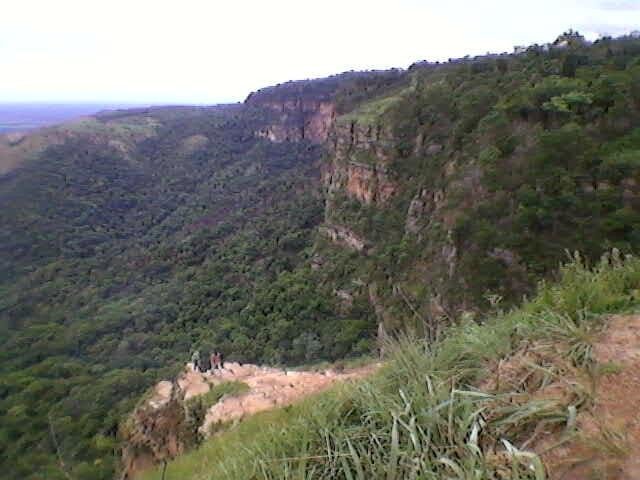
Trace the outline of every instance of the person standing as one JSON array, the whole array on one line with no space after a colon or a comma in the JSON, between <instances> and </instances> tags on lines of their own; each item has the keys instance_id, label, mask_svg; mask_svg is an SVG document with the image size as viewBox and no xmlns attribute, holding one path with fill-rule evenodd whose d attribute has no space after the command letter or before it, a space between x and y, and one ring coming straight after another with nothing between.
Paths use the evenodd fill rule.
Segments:
<instances>
[{"instance_id":1,"label":"person standing","mask_svg":"<svg viewBox=\"0 0 640 480\"><path fill-rule=\"evenodd\" d=\"M212 373L217 367L218 364L217 359L217 352L214 352L210 354L211 369Z\"/></svg>"},{"instance_id":2,"label":"person standing","mask_svg":"<svg viewBox=\"0 0 640 480\"><path fill-rule=\"evenodd\" d=\"M212 367L209 356L204 355L204 358L201 359L199 368L200 372L204 373L210 370L211 370Z\"/></svg>"},{"instance_id":3,"label":"person standing","mask_svg":"<svg viewBox=\"0 0 640 480\"><path fill-rule=\"evenodd\" d=\"M200 362L200 354L199 350L195 350L192 355L191 359L193 366L193 371L198 371Z\"/></svg>"}]
</instances>

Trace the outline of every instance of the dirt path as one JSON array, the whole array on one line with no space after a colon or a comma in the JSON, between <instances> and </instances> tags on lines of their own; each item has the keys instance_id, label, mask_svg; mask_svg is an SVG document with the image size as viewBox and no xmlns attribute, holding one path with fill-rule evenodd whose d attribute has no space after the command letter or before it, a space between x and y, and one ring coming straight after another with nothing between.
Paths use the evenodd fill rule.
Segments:
<instances>
[{"instance_id":1,"label":"dirt path","mask_svg":"<svg viewBox=\"0 0 640 480\"><path fill-rule=\"evenodd\" d=\"M599 364L602 373L596 378L596 386L593 406L578 415L578 434L561 446L552 450L543 457L553 480L573 480L594 479L623 480L640 479L640 315L632 316L615 316L610 319L606 329L593 345L593 353Z\"/></svg>"},{"instance_id":2,"label":"dirt path","mask_svg":"<svg viewBox=\"0 0 640 480\"><path fill-rule=\"evenodd\" d=\"M163 381L157 383L147 399L134 409L123 428L123 478L134 478L142 472L167 459L174 458L184 452L193 442L191 431L192 425L186 428L188 414L185 401L206 394L211 388L224 382L237 381L245 383L249 389L244 394L223 396L218 402L209 408L199 429L204 436L209 436L212 426L241 418L258 412L288 405L308 395L322 391L338 381L346 381L361 378L377 370L381 364L372 364L364 367L337 372L333 370L317 371L290 371L268 367L227 362L224 370L204 373L194 372L189 363L175 382Z\"/></svg>"},{"instance_id":3,"label":"dirt path","mask_svg":"<svg viewBox=\"0 0 640 480\"><path fill-rule=\"evenodd\" d=\"M243 365L231 362L225 362L225 369L206 373L194 372L190 364L178 380L178 385L183 392L186 400L207 393L211 387L229 381L240 381L249 386L249 391L241 395L224 397L208 410L203 424L200 429L203 434L207 435L213 425L244 417L258 412L288 405L308 395L324 390L336 382L361 378L378 369L380 365L376 364L340 372L329 370L319 372L305 371L295 371L264 367L249 364Z\"/></svg>"}]
</instances>

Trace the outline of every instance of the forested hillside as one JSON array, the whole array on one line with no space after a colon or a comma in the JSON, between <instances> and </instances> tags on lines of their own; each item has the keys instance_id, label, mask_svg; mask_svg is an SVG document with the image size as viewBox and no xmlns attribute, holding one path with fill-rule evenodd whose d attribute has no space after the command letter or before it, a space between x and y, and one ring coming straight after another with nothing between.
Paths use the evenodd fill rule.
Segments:
<instances>
[{"instance_id":1,"label":"forested hillside","mask_svg":"<svg viewBox=\"0 0 640 480\"><path fill-rule=\"evenodd\" d=\"M118 462L117 426L145 389L158 379L171 377L195 347L223 349L229 359L291 365L376 352L376 333L383 336L409 329L434 340L460 319L482 321L483 311L519 302L540 279L552 277L566 250L581 250L588 261L614 246L626 254L640 248L640 40L628 37L588 43L572 31L550 45L532 47L519 54L468 58L442 63L417 62L407 70L342 74L328 79L287 83L253 93L243 105L203 108L160 108L102 113L90 119L0 141L0 153L12 162L0 179L0 441L2 468L9 478L111 478Z\"/></svg>"},{"instance_id":2,"label":"forested hillside","mask_svg":"<svg viewBox=\"0 0 640 480\"><path fill-rule=\"evenodd\" d=\"M538 280L554 273L568 251L579 250L588 258L598 258L604 250L615 247L624 252L636 251L640 243L640 42L637 38L603 39L591 45L575 32L568 32L551 45L533 46L516 55L494 55L439 64L416 63L407 71L408 79L338 118L329 142L331 153L322 170L327 200L323 230L326 239L317 252L328 269L351 270L342 284L346 292L371 299L381 325L389 333L411 326L419 332L433 334L462 314L473 316L495 304L510 305L530 293ZM354 287L352 281L365 278L366 287Z\"/></svg>"},{"instance_id":3,"label":"forested hillside","mask_svg":"<svg viewBox=\"0 0 640 480\"><path fill-rule=\"evenodd\" d=\"M318 160L323 147L305 142L278 144L257 138L254 133L270 116L265 110L234 106L202 109L172 108L110 113L41 133L56 138L56 142L0 179L0 276L1 362L0 393L2 468L8 478L92 478L111 478L118 458L116 435L119 421L147 387L188 359L193 347L222 348L230 359L301 362L323 357L335 358L367 349L367 314L355 313L358 322L339 339L339 346L319 341L321 335L335 335L350 312L335 313L332 298L295 268L307 255L312 232L322 218ZM266 336L261 349L256 346L255 333Z\"/></svg>"}]
</instances>

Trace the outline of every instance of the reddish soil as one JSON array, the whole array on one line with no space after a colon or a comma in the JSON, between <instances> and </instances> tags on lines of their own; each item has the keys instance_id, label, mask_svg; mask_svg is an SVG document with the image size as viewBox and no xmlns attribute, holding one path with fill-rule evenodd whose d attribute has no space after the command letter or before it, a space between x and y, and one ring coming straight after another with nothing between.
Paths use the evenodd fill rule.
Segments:
<instances>
[{"instance_id":1,"label":"reddish soil","mask_svg":"<svg viewBox=\"0 0 640 480\"><path fill-rule=\"evenodd\" d=\"M594 342L593 353L598 362L600 374L596 373L594 380L594 405L578 414L576 433L568 438L556 437L537 446L553 480L589 480L593 479L622 480L640 479L640 316L615 316L609 320L607 328ZM549 447L559 442L563 442L554 448Z\"/></svg>"},{"instance_id":2,"label":"reddish soil","mask_svg":"<svg viewBox=\"0 0 640 480\"><path fill-rule=\"evenodd\" d=\"M227 362L224 369L205 373L193 372L190 365L178 380L178 384L187 399L207 393L210 387L228 381L240 381L248 385L249 391L240 395L224 397L208 410L201 430L206 436L210 431L212 426L254 414L258 412L288 405L308 395L324 390L336 382L361 378L375 371L380 366L375 364L342 372L327 370L321 372L284 370L275 368Z\"/></svg>"}]
</instances>

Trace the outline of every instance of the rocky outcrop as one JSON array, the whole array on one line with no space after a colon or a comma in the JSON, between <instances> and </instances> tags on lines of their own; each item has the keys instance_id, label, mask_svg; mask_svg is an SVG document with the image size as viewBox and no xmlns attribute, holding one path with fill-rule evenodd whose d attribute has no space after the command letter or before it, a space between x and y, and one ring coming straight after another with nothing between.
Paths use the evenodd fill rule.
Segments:
<instances>
[{"instance_id":1,"label":"rocky outcrop","mask_svg":"<svg viewBox=\"0 0 640 480\"><path fill-rule=\"evenodd\" d=\"M417 234L421 228L422 219L429 214L433 207L430 200L429 193L426 189L422 189L411 201L407 214L405 225L405 229L406 233Z\"/></svg>"},{"instance_id":2,"label":"rocky outcrop","mask_svg":"<svg viewBox=\"0 0 640 480\"><path fill-rule=\"evenodd\" d=\"M377 88L385 88L400 78L404 73L399 70L386 71L347 72L324 78L292 81L264 88L250 94L244 103L249 106L264 108L273 114L273 120L255 133L276 142L306 140L316 143L323 143L329 138L337 117L337 103L340 103L341 114L354 108L357 102L350 102L345 98L354 93L362 94L363 88L373 95Z\"/></svg>"},{"instance_id":3,"label":"rocky outcrop","mask_svg":"<svg viewBox=\"0 0 640 480\"><path fill-rule=\"evenodd\" d=\"M428 225L432 213L434 212L444 204L445 195L443 190L437 190L433 191L422 188L418 193L411 201L408 208L405 225L405 232L408 234L417 234Z\"/></svg>"},{"instance_id":4,"label":"rocky outcrop","mask_svg":"<svg viewBox=\"0 0 640 480\"><path fill-rule=\"evenodd\" d=\"M262 106L272 110L275 115L274 120L268 125L256 132L258 136L266 138L273 142L298 141L307 140L313 143L324 143L335 118L335 105L329 101L306 100L302 98L296 98L279 102L270 101L261 103Z\"/></svg>"},{"instance_id":5,"label":"rocky outcrop","mask_svg":"<svg viewBox=\"0 0 640 480\"><path fill-rule=\"evenodd\" d=\"M362 377L378 368L378 364L342 372L327 370L321 372L301 371L289 371L277 368L230 362L225 362L225 369L204 373L194 371L190 363L174 382L161 381L154 388L151 393L132 413L119 432L123 440L123 470L122 479L131 479L153 466L178 456L221 425L266 410L289 405L304 396L324 390L338 380L350 380ZM208 405L198 416L194 416L192 409L194 400L210 392L212 388L227 382L243 382L248 388L244 393L224 395L212 405Z\"/></svg>"},{"instance_id":6,"label":"rocky outcrop","mask_svg":"<svg viewBox=\"0 0 640 480\"><path fill-rule=\"evenodd\" d=\"M368 245L366 241L358 236L353 232L345 227L332 225L325 225L320 227L320 231L335 243L339 243L359 252L366 252L367 247Z\"/></svg>"},{"instance_id":7,"label":"rocky outcrop","mask_svg":"<svg viewBox=\"0 0 640 480\"><path fill-rule=\"evenodd\" d=\"M324 143L327 139L336 117L336 108L333 95L340 85L340 80L336 78L322 79L290 82L263 89L253 93L244 101L246 105L263 108L270 113L271 120L255 134L275 142L308 140L313 143Z\"/></svg>"},{"instance_id":8,"label":"rocky outcrop","mask_svg":"<svg viewBox=\"0 0 640 480\"><path fill-rule=\"evenodd\" d=\"M349 196L367 204L386 202L397 190L397 185L389 178L387 164L394 154L390 150L393 143L390 131L378 124L368 124L347 116L338 121L334 94L340 83L330 79L292 82L267 88L253 93L246 99L245 104L264 109L269 112L270 120L255 134L273 142L304 141L326 144L329 149L329 159L324 165L323 180L329 194L342 189Z\"/></svg>"},{"instance_id":9,"label":"rocky outcrop","mask_svg":"<svg viewBox=\"0 0 640 480\"><path fill-rule=\"evenodd\" d=\"M252 365L241 365L237 363L227 363L224 370L217 372L208 380L217 383L221 383L229 381L240 381L249 386L249 391L241 395L224 397L207 411L204 421L200 429L204 437L208 436L218 425L263 411L288 405L304 396L322 391L338 380L349 380L359 378L375 370L378 365L374 365L341 373L330 370L320 372L302 371L289 371L275 368Z\"/></svg>"},{"instance_id":10,"label":"rocky outcrop","mask_svg":"<svg viewBox=\"0 0 640 480\"><path fill-rule=\"evenodd\" d=\"M386 167L378 165L370 165L349 161L344 168L334 169L333 174L325 177L325 181L329 190L335 190L343 187L347 195L360 201L365 204L369 205L373 203L384 203L396 192L397 186L393 182L389 180Z\"/></svg>"},{"instance_id":11,"label":"rocky outcrop","mask_svg":"<svg viewBox=\"0 0 640 480\"><path fill-rule=\"evenodd\" d=\"M346 290L342 289L337 289L333 292L339 300L340 306L344 311L353 305L354 297L352 293Z\"/></svg>"},{"instance_id":12,"label":"rocky outcrop","mask_svg":"<svg viewBox=\"0 0 640 480\"><path fill-rule=\"evenodd\" d=\"M385 151L384 147L388 145L389 135L381 125L374 125L361 123L356 119L349 120L348 118L336 124L335 128L332 132L331 138L333 150L333 154L340 159L348 158L358 150L369 153L380 160L384 161L388 159L388 155Z\"/></svg>"},{"instance_id":13,"label":"rocky outcrop","mask_svg":"<svg viewBox=\"0 0 640 480\"><path fill-rule=\"evenodd\" d=\"M330 135L329 143L330 149L330 159L325 165L323 171L323 182L329 198L334 194L342 191L349 197L357 200L367 205L385 203L398 191L398 185L390 178L387 165L391 156L389 150L391 143L390 133L380 126L362 125L355 121L337 123Z\"/></svg>"},{"instance_id":14,"label":"rocky outcrop","mask_svg":"<svg viewBox=\"0 0 640 480\"><path fill-rule=\"evenodd\" d=\"M120 435L123 440L122 460L123 468L122 479L129 479L133 478L143 471L157 464L171 459L179 455L188 447L195 443L195 439L187 424L184 407L184 394L177 385L167 381L162 381L155 386L150 397L136 408L121 428Z\"/></svg>"}]
</instances>

